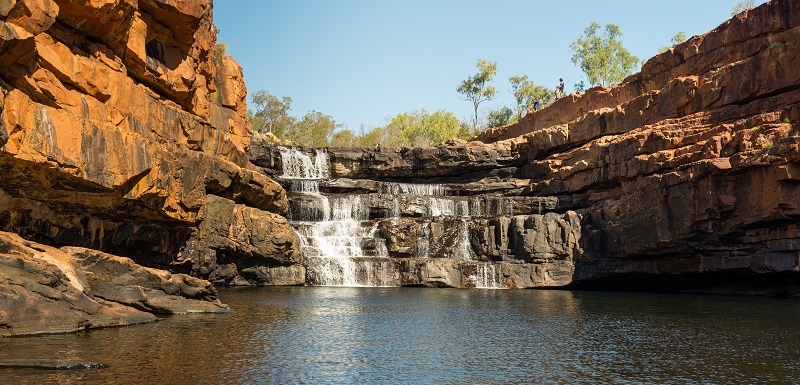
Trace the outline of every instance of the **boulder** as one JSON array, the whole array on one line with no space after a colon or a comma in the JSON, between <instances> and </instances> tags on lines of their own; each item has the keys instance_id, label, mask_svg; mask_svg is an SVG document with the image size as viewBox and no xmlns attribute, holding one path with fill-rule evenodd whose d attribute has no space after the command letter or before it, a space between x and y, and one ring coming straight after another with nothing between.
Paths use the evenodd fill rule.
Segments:
<instances>
[{"instance_id":1,"label":"boulder","mask_svg":"<svg viewBox=\"0 0 800 385\"><path fill-rule=\"evenodd\" d=\"M217 313L229 312L228 308L217 299L217 292L210 282L183 274L174 274L161 270L143 267L134 263L131 259L112 255L89 249L73 247L65 247L61 250L76 259L77 268L83 273L90 292L96 297L156 314Z\"/></svg>"},{"instance_id":2,"label":"boulder","mask_svg":"<svg viewBox=\"0 0 800 385\"><path fill-rule=\"evenodd\" d=\"M153 322L157 320L154 314L211 313L226 313L231 311L217 299L217 293L210 282L182 274L172 274L165 271L139 266L128 258L118 257L94 250L76 247L57 248L28 241L15 234L0 231L0 333L0 337L72 332L95 328Z\"/></svg>"}]
</instances>

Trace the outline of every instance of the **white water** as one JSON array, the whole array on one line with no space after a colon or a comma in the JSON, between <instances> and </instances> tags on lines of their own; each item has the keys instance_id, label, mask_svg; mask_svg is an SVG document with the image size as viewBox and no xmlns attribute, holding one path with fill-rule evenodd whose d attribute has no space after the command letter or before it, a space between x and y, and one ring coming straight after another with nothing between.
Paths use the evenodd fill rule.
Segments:
<instances>
[{"instance_id":1,"label":"white water","mask_svg":"<svg viewBox=\"0 0 800 385\"><path fill-rule=\"evenodd\" d=\"M317 180L329 177L328 153L323 149L317 149L313 157L305 153L294 148L286 148L280 147L283 174L280 176L287 179L310 179Z\"/></svg>"},{"instance_id":2,"label":"white water","mask_svg":"<svg viewBox=\"0 0 800 385\"><path fill-rule=\"evenodd\" d=\"M382 193L389 194L404 194L422 196L428 196L432 197L437 196L445 196L448 190L443 186L439 184L420 184L398 183L385 183L383 186Z\"/></svg>"},{"instance_id":3,"label":"white water","mask_svg":"<svg viewBox=\"0 0 800 385\"><path fill-rule=\"evenodd\" d=\"M491 263L479 263L476 267L476 274L472 277L476 288L482 288L493 289L504 288L502 281L502 275L498 270L497 266Z\"/></svg>"},{"instance_id":4,"label":"white water","mask_svg":"<svg viewBox=\"0 0 800 385\"><path fill-rule=\"evenodd\" d=\"M363 247L365 242L375 238L376 228L365 224L369 214L369 208L361 202L360 196L327 196L319 193L319 181L330 176L327 151L317 149L314 156L292 148L280 148L283 173L281 177L291 181L290 191L300 195L304 198L298 199L292 211L295 230L301 240L301 247L306 263L308 275L316 285L353 286L382 286L392 282L392 276L397 272L391 271L392 264L387 260L382 261L374 259L386 259L388 253L383 242L376 242L383 247L375 247L369 257Z\"/></svg>"},{"instance_id":5,"label":"white water","mask_svg":"<svg viewBox=\"0 0 800 385\"><path fill-rule=\"evenodd\" d=\"M327 152L321 149L308 153L292 148L281 148L282 178L288 182L292 196L290 218L300 239L309 282L316 285L339 286L384 286L396 284L400 278L399 264L390 260L385 239L378 237L378 221L370 220L370 198L362 199L362 195L346 195L324 194L320 193L320 181L330 178L329 160ZM402 217L401 200L414 215L423 217L417 220L416 243L412 255L419 258L442 257L466 261L476 260L469 241L469 225L473 217L487 217L513 214L513 206L507 197L466 197L448 196L449 188L439 184L381 183L377 186L383 202L381 218L389 219ZM492 263L478 263L476 276L468 278L481 288L502 288L501 280ZM444 222L437 221L437 231L450 232L448 245L431 245L431 227L435 218L451 218ZM437 255L432 255L432 250L436 250Z\"/></svg>"}]
</instances>

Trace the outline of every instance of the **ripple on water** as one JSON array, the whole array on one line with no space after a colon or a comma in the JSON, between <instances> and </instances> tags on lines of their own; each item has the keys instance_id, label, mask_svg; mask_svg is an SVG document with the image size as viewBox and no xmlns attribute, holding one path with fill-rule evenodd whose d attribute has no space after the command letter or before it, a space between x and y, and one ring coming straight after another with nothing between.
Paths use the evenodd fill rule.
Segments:
<instances>
[{"instance_id":1,"label":"ripple on water","mask_svg":"<svg viewBox=\"0 0 800 385\"><path fill-rule=\"evenodd\" d=\"M76 383L84 384L139 383L195 384L200 383L369 383L397 384L420 383L474 384L527 383L739 383L800 383L800 334L795 321L800 318L799 301L773 299L551 291L298 287L222 290L219 296L237 312L229 315L190 315L169 317L157 323L74 334L0 340L0 359L58 359L109 363L111 367L84 371L52 371L0 368L0 383Z\"/></svg>"}]
</instances>

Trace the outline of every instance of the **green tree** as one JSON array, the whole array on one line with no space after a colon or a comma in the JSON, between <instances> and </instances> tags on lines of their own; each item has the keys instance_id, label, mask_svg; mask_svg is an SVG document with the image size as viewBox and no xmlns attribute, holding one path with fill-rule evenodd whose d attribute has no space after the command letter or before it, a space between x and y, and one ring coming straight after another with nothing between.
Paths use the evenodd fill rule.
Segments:
<instances>
[{"instance_id":1,"label":"green tree","mask_svg":"<svg viewBox=\"0 0 800 385\"><path fill-rule=\"evenodd\" d=\"M585 84L583 80L582 79L579 83L575 83L574 86L575 91L578 92L584 92L585 90Z\"/></svg>"},{"instance_id":2,"label":"green tree","mask_svg":"<svg viewBox=\"0 0 800 385\"><path fill-rule=\"evenodd\" d=\"M461 82L457 88L457 92L462 95L463 100L472 102L474 107L474 115L473 130L477 132L478 126L478 110L480 103L494 99L499 91L489 84L495 75L497 70L497 66L496 62L489 62L479 58L477 64L478 72L474 75Z\"/></svg>"},{"instance_id":3,"label":"green tree","mask_svg":"<svg viewBox=\"0 0 800 385\"><path fill-rule=\"evenodd\" d=\"M283 138L287 140L292 144L313 147L323 147L327 146L335 130L339 125L329 116L312 110L297 122L287 128L286 132Z\"/></svg>"},{"instance_id":4,"label":"green tree","mask_svg":"<svg viewBox=\"0 0 800 385\"><path fill-rule=\"evenodd\" d=\"M746 10L752 9L756 6L755 2L752 0L744 0L736 3L732 6L731 11L731 15L734 16Z\"/></svg>"},{"instance_id":5,"label":"green tree","mask_svg":"<svg viewBox=\"0 0 800 385\"><path fill-rule=\"evenodd\" d=\"M262 133L267 131L264 128L266 125L263 120L260 116L256 116L255 112L251 109L248 108L246 117L250 123L252 128L254 132Z\"/></svg>"},{"instance_id":6,"label":"green tree","mask_svg":"<svg viewBox=\"0 0 800 385\"><path fill-rule=\"evenodd\" d=\"M380 131L384 138L382 145L389 147L409 146L416 147L428 147L436 145L445 140L456 138L469 139L469 130L461 124L460 120L451 112L440 110L430 113L426 109L398 114Z\"/></svg>"},{"instance_id":7,"label":"green tree","mask_svg":"<svg viewBox=\"0 0 800 385\"><path fill-rule=\"evenodd\" d=\"M332 136L330 142L330 146L348 147L354 145L356 138L355 134L349 129L345 129L334 132Z\"/></svg>"},{"instance_id":8,"label":"green tree","mask_svg":"<svg viewBox=\"0 0 800 385\"><path fill-rule=\"evenodd\" d=\"M554 98L554 91L551 91L544 87L535 85L533 82L528 79L527 75L520 76L513 76L509 78L516 103L517 103L516 108L517 117L521 118L526 111L527 107L532 106L534 96L538 96L540 98L542 107L550 103Z\"/></svg>"},{"instance_id":9,"label":"green tree","mask_svg":"<svg viewBox=\"0 0 800 385\"><path fill-rule=\"evenodd\" d=\"M671 46L666 46L659 48L659 53L662 53L667 51L681 43L685 42L687 39L685 34L682 30L669 40L673 43Z\"/></svg>"},{"instance_id":10,"label":"green tree","mask_svg":"<svg viewBox=\"0 0 800 385\"><path fill-rule=\"evenodd\" d=\"M250 97L255 108L255 112L248 111L248 116L254 131L262 133L270 132L279 137L283 137L289 127L295 123L295 119L288 114L291 107L292 99L289 97L284 97L280 100L276 97L265 90L259 90Z\"/></svg>"},{"instance_id":11,"label":"green tree","mask_svg":"<svg viewBox=\"0 0 800 385\"><path fill-rule=\"evenodd\" d=\"M375 127L368 131L362 126L360 134L355 138L354 143L355 146L364 147L375 147L379 142L383 145L388 145L384 143L384 130L380 127Z\"/></svg>"},{"instance_id":12,"label":"green tree","mask_svg":"<svg viewBox=\"0 0 800 385\"><path fill-rule=\"evenodd\" d=\"M640 60L623 47L619 38L623 35L618 25L607 24L602 36L597 35L600 25L593 21L590 26L585 30L584 35L569 46L573 53L572 62L580 67L587 77L591 85L611 86L618 83L631 73Z\"/></svg>"},{"instance_id":13,"label":"green tree","mask_svg":"<svg viewBox=\"0 0 800 385\"><path fill-rule=\"evenodd\" d=\"M453 113L442 110L438 110L431 114L424 114L423 126L428 133L429 145L436 145L446 140L455 138L462 139L466 139L470 138L470 133L467 127L463 127L459 119Z\"/></svg>"},{"instance_id":14,"label":"green tree","mask_svg":"<svg viewBox=\"0 0 800 385\"><path fill-rule=\"evenodd\" d=\"M493 110L488 114L487 121L487 127L498 127L513 123L515 118L519 118L512 109L507 106L504 106Z\"/></svg>"}]
</instances>

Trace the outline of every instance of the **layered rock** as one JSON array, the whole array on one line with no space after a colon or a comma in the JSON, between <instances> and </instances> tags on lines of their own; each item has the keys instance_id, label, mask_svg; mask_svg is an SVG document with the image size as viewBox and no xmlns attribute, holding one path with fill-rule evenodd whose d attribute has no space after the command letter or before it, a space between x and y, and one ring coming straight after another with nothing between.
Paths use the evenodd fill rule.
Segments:
<instances>
[{"instance_id":1,"label":"layered rock","mask_svg":"<svg viewBox=\"0 0 800 385\"><path fill-rule=\"evenodd\" d=\"M563 210L557 197L513 196L500 194L525 187L524 182L495 180L497 169L490 168L500 162L512 163L514 158L500 159L485 154L493 150L474 143L461 147L442 147L430 149L395 149L375 150L339 148L297 150L255 142L251 151L254 160L289 190L289 218L302 240L303 257L308 285L398 286L512 288L557 287L569 284L574 273L574 260L582 253L580 216L575 211ZM474 176L472 180L454 172L456 168ZM441 180L458 181L463 183L430 183ZM443 156L442 167L433 167ZM484 175L484 179L475 179L474 175ZM420 180L429 183L408 183ZM416 173L418 167L426 170Z\"/></svg>"},{"instance_id":2,"label":"layered rock","mask_svg":"<svg viewBox=\"0 0 800 385\"><path fill-rule=\"evenodd\" d=\"M555 202L545 211L580 219L580 237L555 249L572 251L564 258L572 267L539 265L535 268L558 273L554 286L658 290L705 290L797 295L800 268L798 228L800 145L800 69L794 64L800 61L800 6L796 1L776 0L737 15L705 35L697 36L645 62L642 70L614 87L597 87L568 96L522 119L518 124L488 130L469 143L449 142L431 149L329 149L331 177L349 178L320 184L321 193L381 193L376 182L443 183L453 196L513 196L513 216L479 219L470 230L470 252L479 261L505 262L510 254L526 265L530 262L517 251L527 249L500 241L512 222L527 224L536 220L515 217L541 214L533 198ZM251 159L268 173L280 174L279 153L257 142L251 148ZM413 240L411 236L391 238L390 246ZM550 241L531 239L536 248L548 245ZM406 219L397 222L398 229L409 227ZM373 204L376 216L386 209ZM441 283L450 274L436 274ZM540 226L533 233L548 232Z\"/></svg>"},{"instance_id":3,"label":"layered rock","mask_svg":"<svg viewBox=\"0 0 800 385\"><path fill-rule=\"evenodd\" d=\"M27 241L14 234L0 232L0 332L0 337L28 335L58 332L69 332L93 328L151 322L157 319L154 314L176 314L194 312L229 312L228 307L218 302L216 289L208 282L197 278L139 266L129 259L110 255L88 249L73 247L56 248Z\"/></svg>"},{"instance_id":4,"label":"layered rock","mask_svg":"<svg viewBox=\"0 0 800 385\"><path fill-rule=\"evenodd\" d=\"M31 241L49 245L83 247L130 258L137 263L230 284L301 284L298 240L283 216L288 212L284 188L259 172L247 159L251 131L246 118L246 90L239 65L230 57L214 54L217 34L212 24L212 0L157 1L153 0L99 1L19 0L0 4L0 226L0 230L14 232Z\"/></svg>"},{"instance_id":5,"label":"layered rock","mask_svg":"<svg viewBox=\"0 0 800 385\"><path fill-rule=\"evenodd\" d=\"M536 195L570 195L578 202L594 234L595 252L576 262L575 281L594 285L619 284L624 276L644 286L671 285L681 276L687 287L754 282L755 286L797 293L795 274L800 270L796 233L797 184L793 170L797 169L800 72L792 63L798 61L797 38L800 33L800 10L794 1L774 1L738 15L706 35L698 36L646 62L641 73L632 76L612 89L593 88L584 95L577 94L527 118L519 125L492 130L481 137L485 142L520 135L507 141L527 141L529 160L519 175L532 181L524 193ZM565 130L569 136L557 142L540 140L544 131Z\"/></svg>"}]
</instances>

